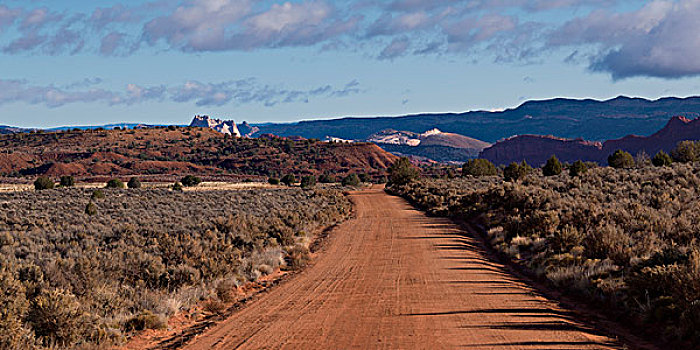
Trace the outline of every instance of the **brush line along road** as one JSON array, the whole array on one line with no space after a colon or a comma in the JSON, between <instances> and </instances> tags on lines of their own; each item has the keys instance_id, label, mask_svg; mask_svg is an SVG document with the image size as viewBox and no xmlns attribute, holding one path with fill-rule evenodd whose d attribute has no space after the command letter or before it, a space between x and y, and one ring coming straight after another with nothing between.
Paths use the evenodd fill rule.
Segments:
<instances>
[{"instance_id":1,"label":"brush line along road","mask_svg":"<svg viewBox=\"0 0 700 350\"><path fill-rule=\"evenodd\" d=\"M208 330L185 345L185 349L423 349L613 349L623 347L614 340L599 334L585 324L574 319L574 315L541 295L489 257L480 247L477 239L446 219L428 217L408 205L403 199L390 196L378 188L351 193L351 197L356 204L357 216L334 229L312 266L258 298L226 320Z\"/></svg>"}]
</instances>

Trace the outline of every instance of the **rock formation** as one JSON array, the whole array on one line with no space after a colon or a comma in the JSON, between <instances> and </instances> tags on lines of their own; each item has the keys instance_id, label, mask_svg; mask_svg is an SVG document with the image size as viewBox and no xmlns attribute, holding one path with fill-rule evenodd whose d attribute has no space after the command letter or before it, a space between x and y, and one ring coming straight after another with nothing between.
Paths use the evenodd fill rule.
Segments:
<instances>
[{"instance_id":1,"label":"rock formation","mask_svg":"<svg viewBox=\"0 0 700 350\"><path fill-rule=\"evenodd\" d=\"M210 117L206 115L196 115L190 124L190 127L203 127L212 129L221 133L232 135L238 137L242 136L233 120L227 120L215 119Z\"/></svg>"}]
</instances>

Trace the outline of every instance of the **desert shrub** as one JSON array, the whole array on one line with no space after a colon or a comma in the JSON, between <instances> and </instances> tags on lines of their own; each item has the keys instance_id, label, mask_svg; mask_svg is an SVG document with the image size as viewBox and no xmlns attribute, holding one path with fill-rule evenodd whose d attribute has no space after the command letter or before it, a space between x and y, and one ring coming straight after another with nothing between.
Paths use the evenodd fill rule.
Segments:
<instances>
[{"instance_id":1,"label":"desert shrub","mask_svg":"<svg viewBox=\"0 0 700 350\"><path fill-rule=\"evenodd\" d=\"M353 186L355 187L360 185L360 181L359 177L355 174L350 174L343 178L342 183L343 186Z\"/></svg>"},{"instance_id":2,"label":"desert shrub","mask_svg":"<svg viewBox=\"0 0 700 350\"><path fill-rule=\"evenodd\" d=\"M671 165L673 161L671 157L666 153L662 151L659 151L652 159L651 161L654 166L660 167L665 166L669 166Z\"/></svg>"},{"instance_id":3,"label":"desert shrub","mask_svg":"<svg viewBox=\"0 0 700 350\"><path fill-rule=\"evenodd\" d=\"M87 327L83 313L74 295L64 290L55 289L42 294L31 300L27 318L28 323L31 325L34 332L44 345L55 344L62 347L70 345L82 336Z\"/></svg>"},{"instance_id":4,"label":"desert shrub","mask_svg":"<svg viewBox=\"0 0 700 350\"><path fill-rule=\"evenodd\" d=\"M279 185L280 183L280 179L274 177L270 177L269 179L268 177L268 183L272 185Z\"/></svg>"},{"instance_id":5,"label":"desert shrub","mask_svg":"<svg viewBox=\"0 0 700 350\"><path fill-rule=\"evenodd\" d=\"M542 167L543 175L546 176L553 176L561 174L562 170L562 165L560 161L555 157L557 156L552 155L547 161L543 168Z\"/></svg>"},{"instance_id":6,"label":"desert shrub","mask_svg":"<svg viewBox=\"0 0 700 350\"><path fill-rule=\"evenodd\" d=\"M28 309L28 303L25 294L25 289L23 285L6 266L0 266L0 348L5 349L19 349L27 347L28 331L24 328L23 321Z\"/></svg>"},{"instance_id":7,"label":"desert shrub","mask_svg":"<svg viewBox=\"0 0 700 350\"><path fill-rule=\"evenodd\" d=\"M105 198L105 192L99 189L98 190L94 190L91 195L91 199L101 199Z\"/></svg>"},{"instance_id":8,"label":"desert shrub","mask_svg":"<svg viewBox=\"0 0 700 350\"><path fill-rule=\"evenodd\" d=\"M400 185L408 183L415 180L419 178L420 174L418 169L411 164L409 159L405 157L401 157L401 158L392 164L388 170L390 182Z\"/></svg>"},{"instance_id":9,"label":"desert shrub","mask_svg":"<svg viewBox=\"0 0 700 350\"><path fill-rule=\"evenodd\" d=\"M54 182L50 178L43 176L37 178L34 182L34 186L35 190L39 190L52 189L54 188Z\"/></svg>"},{"instance_id":10,"label":"desert shrub","mask_svg":"<svg viewBox=\"0 0 700 350\"><path fill-rule=\"evenodd\" d=\"M199 185L202 181L199 177L192 175L188 175L184 177L183 177L180 182L183 186L188 187L193 187Z\"/></svg>"},{"instance_id":11,"label":"desert shrub","mask_svg":"<svg viewBox=\"0 0 700 350\"><path fill-rule=\"evenodd\" d=\"M106 188L111 189L122 189L126 187L124 183L121 180L117 179L112 179L108 181L106 185Z\"/></svg>"},{"instance_id":12,"label":"desert shrub","mask_svg":"<svg viewBox=\"0 0 700 350\"><path fill-rule=\"evenodd\" d=\"M285 250L285 260L289 269L296 270L305 267L308 263L310 259L309 250L305 247L300 245L296 245Z\"/></svg>"},{"instance_id":13,"label":"desert shrub","mask_svg":"<svg viewBox=\"0 0 700 350\"><path fill-rule=\"evenodd\" d=\"M120 341L124 332L146 328L158 328L170 315L211 297L210 293L222 279L232 279L239 283L246 283L273 271L285 262L285 249L290 249L290 266L303 266L305 249L310 241L306 235L343 220L350 214L350 203L338 189L274 189L197 191L177 192L164 188L123 191L99 202L99 215L89 217L75 207L88 205L93 190L74 188L58 191L31 191L0 194L0 203L9 203L10 210L0 210L0 348L30 348L34 342L55 348L94 347L104 341ZM62 220L47 220L55 216Z\"/></svg>"},{"instance_id":14,"label":"desert shrub","mask_svg":"<svg viewBox=\"0 0 700 350\"><path fill-rule=\"evenodd\" d=\"M462 176L493 176L497 175L497 169L493 163L486 159L473 159L468 161L463 165L462 170Z\"/></svg>"},{"instance_id":15,"label":"desert shrub","mask_svg":"<svg viewBox=\"0 0 700 350\"><path fill-rule=\"evenodd\" d=\"M514 162L509 165L504 169L503 173L505 181L514 182L519 181L525 178L533 169L524 161L519 164Z\"/></svg>"},{"instance_id":16,"label":"desert shrub","mask_svg":"<svg viewBox=\"0 0 700 350\"><path fill-rule=\"evenodd\" d=\"M422 180L401 186L393 185L387 188L388 192L400 195L431 215L450 216L470 221L485 228L488 243L499 253L563 290L577 295L598 306L637 318L638 323L649 323L645 328L660 329L654 334L670 344L675 340L689 341L695 348L700 342L700 334L697 330L700 323L700 249L697 244L699 236L700 206L695 199L700 193L700 164L679 164L668 167L644 167L622 172L610 167L591 168L585 176L557 177L530 177L518 183L499 182L495 177ZM570 166L570 173L577 176L586 168L584 163L577 162Z\"/></svg>"},{"instance_id":17,"label":"desert shrub","mask_svg":"<svg viewBox=\"0 0 700 350\"><path fill-rule=\"evenodd\" d=\"M184 189L182 183L178 182L176 182L172 185L171 189L174 191L179 192L183 192Z\"/></svg>"},{"instance_id":18,"label":"desert shrub","mask_svg":"<svg viewBox=\"0 0 700 350\"><path fill-rule=\"evenodd\" d=\"M583 161L579 160L576 160L569 168L569 174L571 177L575 177L580 176L584 174L588 171L588 166Z\"/></svg>"},{"instance_id":19,"label":"desert shrub","mask_svg":"<svg viewBox=\"0 0 700 350\"><path fill-rule=\"evenodd\" d=\"M361 182L365 183L369 183L372 182L372 178L369 174L365 173L360 173L358 176Z\"/></svg>"},{"instance_id":20,"label":"desert shrub","mask_svg":"<svg viewBox=\"0 0 700 350\"><path fill-rule=\"evenodd\" d=\"M301 188L307 189L310 188L314 187L316 184L316 180L315 176L311 175L306 176L302 177L301 182Z\"/></svg>"},{"instance_id":21,"label":"desert shrub","mask_svg":"<svg viewBox=\"0 0 700 350\"><path fill-rule=\"evenodd\" d=\"M634 159L631 154L625 151L621 150L617 150L608 157L608 165L611 167L620 169L625 169L634 167L635 163Z\"/></svg>"},{"instance_id":22,"label":"desert shrub","mask_svg":"<svg viewBox=\"0 0 700 350\"><path fill-rule=\"evenodd\" d=\"M75 184L75 180L73 176L61 176L60 181L59 180L60 187L73 187Z\"/></svg>"},{"instance_id":23,"label":"desert shrub","mask_svg":"<svg viewBox=\"0 0 700 350\"><path fill-rule=\"evenodd\" d=\"M287 186L292 186L296 183L297 179L296 178L293 174L288 174L283 177L282 176L281 182Z\"/></svg>"},{"instance_id":24,"label":"desert shrub","mask_svg":"<svg viewBox=\"0 0 700 350\"><path fill-rule=\"evenodd\" d=\"M97 214L97 206L92 202L90 202L86 205L85 210L85 214L92 216Z\"/></svg>"},{"instance_id":25,"label":"desert shrub","mask_svg":"<svg viewBox=\"0 0 700 350\"><path fill-rule=\"evenodd\" d=\"M166 329L167 323L164 318L165 317L153 314L150 310L145 310L139 314L130 318L124 323L123 328L127 331L139 331L147 329Z\"/></svg>"},{"instance_id":26,"label":"desert shrub","mask_svg":"<svg viewBox=\"0 0 700 350\"><path fill-rule=\"evenodd\" d=\"M674 161L684 163L697 161L700 156L700 144L697 142L688 140L679 142L676 146L671 152L671 156Z\"/></svg>"},{"instance_id":27,"label":"desert shrub","mask_svg":"<svg viewBox=\"0 0 700 350\"><path fill-rule=\"evenodd\" d=\"M133 178L130 178L127 184L127 187L130 189L137 189L141 188L142 185L139 179L135 177L131 177Z\"/></svg>"},{"instance_id":28,"label":"desert shrub","mask_svg":"<svg viewBox=\"0 0 700 350\"><path fill-rule=\"evenodd\" d=\"M333 183L337 182L337 180L335 176L331 174L323 174L319 176L319 182L322 183Z\"/></svg>"}]
</instances>

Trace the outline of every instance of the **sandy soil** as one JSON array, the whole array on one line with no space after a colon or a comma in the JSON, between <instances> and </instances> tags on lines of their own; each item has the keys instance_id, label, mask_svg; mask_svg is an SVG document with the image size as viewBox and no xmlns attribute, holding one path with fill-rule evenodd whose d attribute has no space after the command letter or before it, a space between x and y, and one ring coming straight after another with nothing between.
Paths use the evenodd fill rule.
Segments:
<instances>
[{"instance_id":1,"label":"sandy soil","mask_svg":"<svg viewBox=\"0 0 700 350\"><path fill-rule=\"evenodd\" d=\"M331 234L322 251L314 260L313 265L248 304L229 318L212 327L186 344L185 349L280 349L375 349L454 348L477 349L604 349L623 348L622 344L597 332L591 327L577 320L574 313L549 300L515 277L502 265L489 258L479 245L477 240L446 219L430 218L412 208L402 199L386 195L380 188L367 191L355 192L351 196L357 205L357 217L337 227Z\"/></svg>"}]
</instances>

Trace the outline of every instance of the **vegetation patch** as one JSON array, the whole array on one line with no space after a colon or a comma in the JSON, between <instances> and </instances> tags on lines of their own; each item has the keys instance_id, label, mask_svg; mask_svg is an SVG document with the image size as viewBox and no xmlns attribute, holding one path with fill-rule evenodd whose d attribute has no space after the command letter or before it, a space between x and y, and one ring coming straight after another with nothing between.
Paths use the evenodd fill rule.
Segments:
<instances>
[{"instance_id":1,"label":"vegetation patch","mask_svg":"<svg viewBox=\"0 0 700 350\"><path fill-rule=\"evenodd\" d=\"M280 268L295 269L307 264L309 233L343 220L349 215L351 204L340 192L327 186L304 190L298 188L192 192L172 191L168 189L139 189L88 190L72 187L0 194L0 333L0 349L59 348L121 343L132 331L164 327L169 316L204 300L209 300L209 309L217 311L222 303L229 302L239 285L255 280Z\"/></svg>"},{"instance_id":2,"label":"vegetation patch","mask_svg":"<svg viewBox=\"0 0 700 350\"><path fill-rule=\"evenodd\" d=\"M607 310L617 310L619 315L630 316L667 341L687 341L697 346L700 342L700 223L700 164L657 161L660 166L634 166L623 152L617 152L610 160L617 168L607 167L587 169L586 164L578 162L569 167L569 173L555 171L559 167L553 159L547 168L547 177L538 169L522 173L516 170L524 165L515 163L509 167L518 175L505 174L512 181L504 181L503 176L467 177L452 179L427 179L389 187L387 191L403 196L432 215L449 216L477 223L487 231L487 241L493 248L553 285Z\"/></svg>"}]
</instances>

